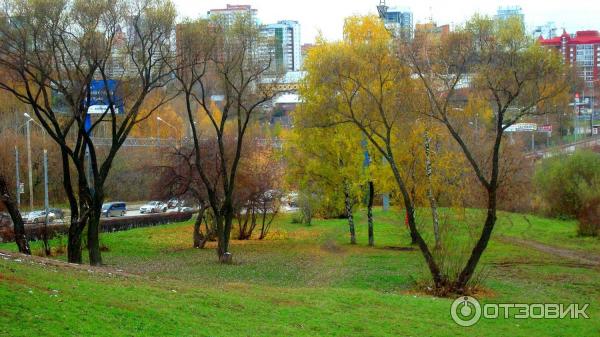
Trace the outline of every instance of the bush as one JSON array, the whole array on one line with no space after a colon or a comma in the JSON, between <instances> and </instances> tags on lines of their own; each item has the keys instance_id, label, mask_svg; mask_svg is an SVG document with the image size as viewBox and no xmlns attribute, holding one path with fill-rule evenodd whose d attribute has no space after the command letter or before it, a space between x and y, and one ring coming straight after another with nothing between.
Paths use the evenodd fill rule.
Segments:
<instances>
[{"instance_id":1,"label":"bush","mask_svg":"<svg viewBox=\"0 0 600 337\"><path fill-rule=\"evenodd\" d=\"M578 234L581 236L598 236L600 233L600 199L594 199L587 203L580 211L577 217L579 224Z\"/></svg>"},{"instance_id":2,"label":"bush","mask_svg":"<svg viewBox=\"0 0 600 337\"><path fill-rule=\"evenodd\" d=\"M577 218L582 210L594 200L600 200L600 155L593 152L585 151L578 151L571 155L564 155L558 156L545 160L537 167L534 179L535 185L543 204L543 208L552 216L561 217Z\"/></svg>"}]
</instances>

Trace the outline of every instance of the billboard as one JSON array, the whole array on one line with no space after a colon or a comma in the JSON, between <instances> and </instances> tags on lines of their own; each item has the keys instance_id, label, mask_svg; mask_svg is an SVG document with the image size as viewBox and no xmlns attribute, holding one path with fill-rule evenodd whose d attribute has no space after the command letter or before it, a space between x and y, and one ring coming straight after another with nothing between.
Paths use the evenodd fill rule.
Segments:
<instances>
[{"instance_id":1,"label":"billboard","mask_svg":"<svg viewBox=\"0 0 600 337\"><path fill-rule=\"evenodd\" d=\"M533 123L517 123L513 125L512 125L505 130L507 132L534 132L538 130L538 128L537 124Z\"/></svg>"},{"instance_id":2,"label":"billboard","mask_svg":"<svg viewBox=\"0 0 600 337\"><path fill-rule=\"evenodd\" d=\"M109 107L109 96L112 100L117 114L124 114L124 105L123 100L118 91L119 82L115 80L106 80L106 85L104 80L92 80L90 83L90 95L88 103L89 107L88 110L88 114L102 114L106 112Z\"/></svg>"}]
</instances>

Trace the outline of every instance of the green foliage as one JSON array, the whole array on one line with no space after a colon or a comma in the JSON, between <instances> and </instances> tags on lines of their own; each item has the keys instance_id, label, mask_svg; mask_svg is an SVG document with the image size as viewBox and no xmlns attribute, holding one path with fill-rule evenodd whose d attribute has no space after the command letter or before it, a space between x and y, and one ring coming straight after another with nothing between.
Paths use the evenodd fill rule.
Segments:
<instances>
[{"instance_id":1,"label":"green foliage","mask_svg":"<svg viewBox=\"0 0 600 337\"><path fill-rule=\"evenodd\" d=\"M327 128L320 127L307 119L315 115L316 106L308 104L294 114L294 120L297 125L287 137L287 145L285 151L288 167L288 180L293 189L297 189L300 194L300 205L303 210L305 223L310 223L310 219L315 215L326 217L337 217L344 214L344 193L348 192L355 203L359 201L363 192L362 187L366 182L368 171L363 167L364 151L361 145L361 134L348 126L339 125L335 127Z\"/></svg>"},{"instance_id":2,"label":"green foliage","mask_svg":"<svg viewBox=\"0 0 600 337\"><path fill-rule=\"evenodd\" d=\"M448 313L453 299L434 298L414 292L414 277L422 268L417 252L397 250L385 247L409 245L410 238L404 227L402 213L376 210L379 249L366 248L366 216L356 215L359 246L346 245L344 220L315 220L312 227L291 224L288 216L277 218L272 229L286 240L268 240L259 244L235 243L232 248L240 264L223 266L214 262L214 251L192 249L190 244L192 223L171 225L107 234L101 239L110 249L104 256L109 268L90 270L0 259L0 297L2 301L0 320L0 335L19 336L105 335L120 336L404 336L484 336L531 335L594 336L600 328L599 320L482 320L476 326L466 329L455 324ZM570 265L557 257L498 240L500 236L523 238L532 237L559 247L584 248L588 254L599 254L598 239L572 237L575 222L529 217L529 223L521 215L500 213L497 231L481 264L492 266L486 286L494 290L494 296L475 296L484 303L543 303L551 300L561 303L590 303L590 317L598 316L600 292L597 286L599 271L577 264ZM0 249L13 249L14 244L1 244ZM219 287L198 286L223 282Z\"/></svg>"},{"instance_id":3,"label":"green foliage","mask_svg":"<svg viewBox=\"0 0 600 337\"><path fill-rule=\"evenodd\" d=\"M540 195L543 200L546 211L553 216L560 216L573 218L578 216L583 209L589 205L589 203L600 199L600 155L587 151L578 151L571 155L562 155L553 157L545 160L537 167L534 179L535 184Z\"/></svg>"}]
</instances>

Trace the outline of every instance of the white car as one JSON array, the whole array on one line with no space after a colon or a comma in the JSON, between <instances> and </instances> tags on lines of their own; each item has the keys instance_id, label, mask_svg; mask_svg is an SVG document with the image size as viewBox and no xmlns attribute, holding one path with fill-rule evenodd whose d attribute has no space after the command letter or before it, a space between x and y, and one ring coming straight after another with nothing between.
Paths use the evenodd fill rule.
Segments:
<instances>
[{"instance_id":1,"label":"white car","mask_svg":"<svg viewBox=\"0 0 600 337\"><path fill-rule=\"evenodd\" d=\"M168 208L167 205L159 201L152 201L140 207L140 213L142 214L151 213L155 213L166 212Z\"/></svg>"},{"instance_id":2,"label":"white car","mask_svg":"<svg viewBox=\"0 0 600 337\"><path fill-rule=\"evenodd\" d=\"M40 211L33 211L28 213L23 216L23 221L26 223L44 223L46 220L46 213L45 209ZM48 212L48 222L53 222L55 218L55 214L51 212Z\"/></svg>"}]
</instances>

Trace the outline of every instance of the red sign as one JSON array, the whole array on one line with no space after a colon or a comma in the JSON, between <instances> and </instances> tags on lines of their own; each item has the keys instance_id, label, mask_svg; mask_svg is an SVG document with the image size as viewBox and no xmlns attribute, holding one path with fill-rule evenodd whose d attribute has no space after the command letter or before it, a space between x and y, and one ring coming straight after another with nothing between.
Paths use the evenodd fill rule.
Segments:
<instances>
[{"instance_id":1,"label":"red sign","mask_svg":"<svg viewBox=\"0 0 600 337\"><path fill-rule=\"evenodd\" d=\"M544 132L551 133L553 130L553 126L551 125L543 125L538 127L538 132Z\"/></svg>"}]
</instances>

